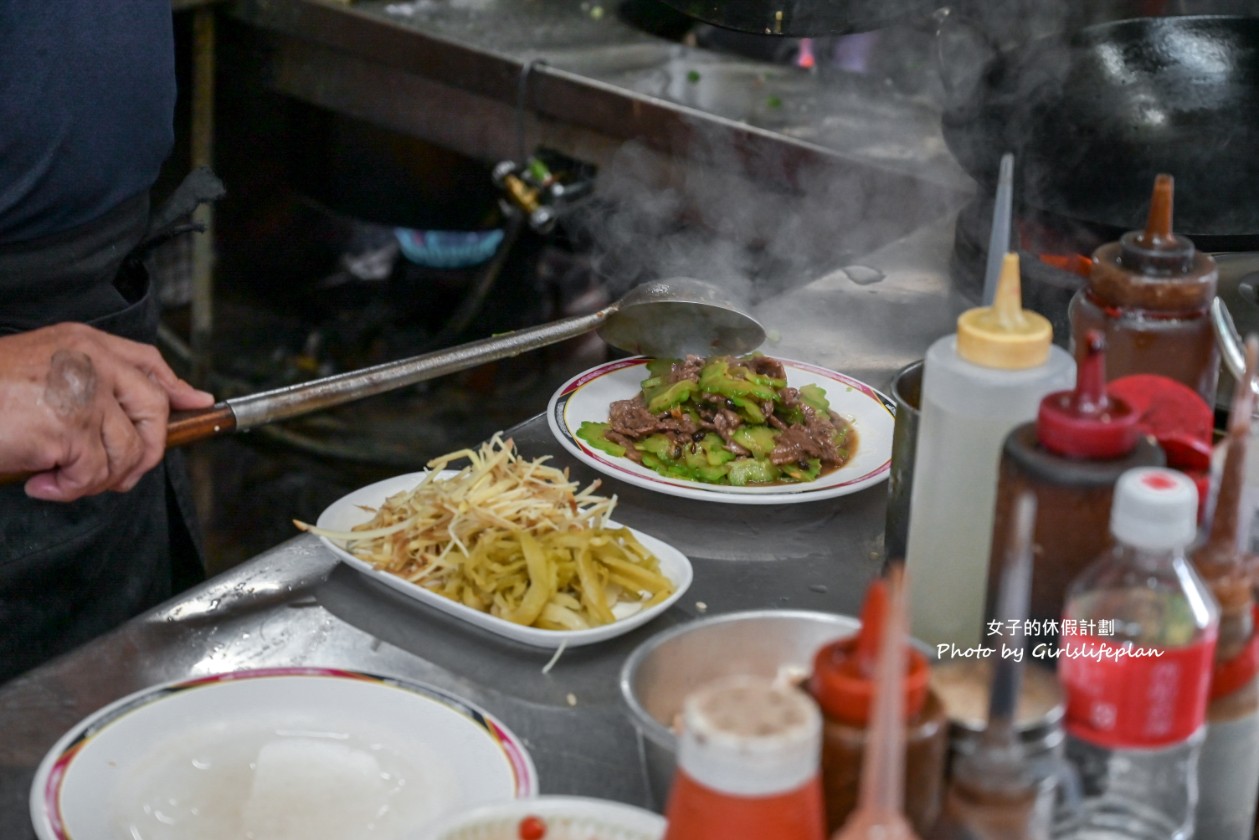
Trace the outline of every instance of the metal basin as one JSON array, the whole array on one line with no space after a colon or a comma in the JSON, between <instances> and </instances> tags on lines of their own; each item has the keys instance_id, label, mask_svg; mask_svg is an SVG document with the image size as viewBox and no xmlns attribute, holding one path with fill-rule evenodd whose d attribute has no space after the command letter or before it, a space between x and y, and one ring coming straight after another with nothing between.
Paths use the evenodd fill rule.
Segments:
<instances>
[{"instance_id":1,"label":"metal basin","mask_svg":"<svg viewBox=\"0 0 1259 840\"><path fill-rule=\"evenodd\" d=\"M814 654L823 644L852 634L861 626L857 618L817 612L760 610L727 614L695 621L656 635L638 647L627 660L621 672L620 688L638 732L640 754L649 791L657 810L663 810L676 766L676 739L672 727L687 694L713 679L732 674L747 674L770 677L797 672L804 675L811 670Z\"/></svg>"}]
</instances>

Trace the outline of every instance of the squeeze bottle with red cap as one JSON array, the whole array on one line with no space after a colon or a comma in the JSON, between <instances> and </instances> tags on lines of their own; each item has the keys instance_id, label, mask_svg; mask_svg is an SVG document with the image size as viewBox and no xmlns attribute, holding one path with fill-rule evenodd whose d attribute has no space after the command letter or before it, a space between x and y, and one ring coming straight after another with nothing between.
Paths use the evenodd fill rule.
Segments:
<instances>
[{"instance_id":1,"label":"squeeze bottle with red cap","mask_svg":"<svg viewBox=\"0 0 1259 840\"><path fill-rule=\"evenodd\" d=\"M1195 539L1198 503L1196 485L1180 472L1159 468L1139 468L1123 474L1117 485L1110 519L1114 544L1069 589L1061 629L1057 667L1066 697L1067 756L1078 772L1083 798L1075 817L1056 828L1056 836L1183 840L1191 835L1198 794L1198 764L1220 614L1217 604L1184 552Z\"/></svg>"},{"instance_id":2,"label":"squeeze bottle with red cap","mask_svg":"<svg viewBox=\"0 0 1259 840\"><path fill-rule=\"evenodd\" d=\"M1035 501L1032 581L1027 619L1017 633L1026 636L1031 657L1051 662L1044 654L1056 648L1056 628L1068 586L1110 543L1109 521L1114 485L1129 468L1164 465L1163 449L1138 429L1139 414L1107 390L1105 382L1105 344L1101 332L1091 331L1077 348L1077 378L1074 390L1053 393L1042 399L1035 422L1019 425L1006 438L1002 450L988 573L986 617L995 621L1001 570L1015 502L1021 493L1030 491Z\"/></svg>"},{"instance_id":3,"label":"squeeze bottle with red cap","mask_svg":"<svg viewBox=\"0 0 1259 840\"><path fill-rule=\"evenodd\" d=\"M1165 375L1192 388L1209 404L1214 404L1219 366L1219 354L1210 317L1210 306L1217 293L1218 271L1212 256L1197 251L1190 240L1172 233L1173 176L1161 173L1155 180L1146 229L1125 233L1119 240L1096 249L1088 282L1074 296L1069 307L1073 341L1080 344L1089 330L1098 329L1104 332L1109 350L1108 367L1110 377L1149 373Z\"/></svg>"},{"instance_id":4,"label":"squeeze bottle with red cap","mask_svg":"<svg viewBox=\"0 0 1259 840\"><path fill-rule=\"evenodd\" d=\"M915 840L918 836L904 814L904 783L903 766L905 745L903 723L907 655L906 606L900 565L891 569L886 613L881 627L872 698L873 706L869 744L863 758L858 804L841 828L832 835L833 840Z\"/></svg>"},{"instance_id":5,"label":"squeeze bottle with red cap","mask_svg":"<svg viewBox=\"0 0 1259 840\"><path fill-rule=\"evenodd\" d=\"M999 457L1003 441L1012 428L1035 417L1040 400L1048 393L1072 386L1076 365L1066 351L1052 344L1052 327L1045 317L1022 308L1017 255L1006 254L993 305L968 310L959 317L957 333L933 342L924 360L920 423L916 447L907 550L911 634L931 645L941 658L962 655L981 642Z\"/></svg>"},{"instance_id":6,"label":"squeeze bottle with red cap","mask_svg":"<svg viewBox=\"0 0 1259 840\"><path fill-rule=\"evenodd\" d=\"M1191 559L1221 607L1220 631L1216 649L1207 712L1207 730L1199 765L1200 797L1195 816L1195 837L1225 840L1247 840L1252 837L1259 786L1259 637L1256 633L1254 596L1243 545L1247 538L1238 520L1242 505L1248 444L1255 402L1256 369L1259 365L1259 342L1252 335L1246 343L1247 369L1236 385L1224 448L1224 460L1208 535Z\"/></svg>"},{"instance_id":7,"label":"squeeze bottle with red cap","mask_svg":"<svg viewBox=\"0 0 1259 840\"><path fill-rule=\"evenodd\" d=\"M869 586L861 613L861 627L857 634L825 645L817 651L807 687L823 712L822 778L828 831L833 832L842 826L857 806L862 770L870 745L876 665L889 611L888 581L878 578ZM929 688L929 664L923 653L907 644L905 673L902 685L905 751L904 764L905 815L918 833L924 835L938 816L941 804L948 747L948 714L942 702Z\"/></svg>"},{"instance_id":8,"label":"squeeze bottle with red cap","mask_svg":"<svg viewBox=\"0 0 1259 840\"><path fill-rule=\"evenodd\" d=\"M802 691L754 676L730 676L711 682L689 695L684 702L678 753L678 764L665 813L667 824L664 840L824 840L824 820L819 767L821 718L815 703Z\"/></svg>"}]
</instances>

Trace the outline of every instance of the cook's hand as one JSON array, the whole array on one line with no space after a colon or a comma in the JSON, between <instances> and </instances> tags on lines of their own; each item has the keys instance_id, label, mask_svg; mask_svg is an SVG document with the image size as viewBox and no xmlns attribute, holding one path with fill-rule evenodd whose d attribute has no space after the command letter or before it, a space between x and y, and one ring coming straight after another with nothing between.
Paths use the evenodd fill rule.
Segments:
<instances>
[{"instance_id":1,"label":"cook's hand","mask_svg":"<svg viewBox=\"0 0 1259 840\"><path fill-rule=\"evenodd\" d=\"M26 481L25 490L30 497L54 501L68 501L109 490L128 491L163 458L169 411L210 407L215 399L178 378L154 347L119 338L80 324L67 323L0 338L0 473L37 473Z\"/></svg>"}]
</instances>

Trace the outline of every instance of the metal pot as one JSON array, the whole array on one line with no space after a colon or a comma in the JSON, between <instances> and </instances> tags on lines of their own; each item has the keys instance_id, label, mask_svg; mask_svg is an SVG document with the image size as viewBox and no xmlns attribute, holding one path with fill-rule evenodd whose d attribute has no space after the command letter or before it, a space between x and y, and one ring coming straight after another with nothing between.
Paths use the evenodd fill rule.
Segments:
<instances>
[{"instance_id":1,"label":"metal pot","mask_svg":"<svg viewBox=\"0 0 1259 840\"><path fill-rule=\"evenodd\" d=\"M737 674L771 677L809 674L816 651L827 642L854 634L861 624L855 618L811 611L760 610L734 613L698 620L656 635L638 647L627 660L621 672L620 689L638 733L641 754L649 792L657 809L663 810L675 772L677 741L673 728L685 697L694 690L718 677Z\"/></svg>"}]
</instances>

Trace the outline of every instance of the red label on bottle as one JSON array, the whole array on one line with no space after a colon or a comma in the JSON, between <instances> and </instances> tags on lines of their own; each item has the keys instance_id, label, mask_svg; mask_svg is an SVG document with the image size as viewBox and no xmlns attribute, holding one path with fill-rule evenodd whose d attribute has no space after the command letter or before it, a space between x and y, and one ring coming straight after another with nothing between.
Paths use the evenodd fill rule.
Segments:
<instances>
[{"instance_id":1,"label":"red label on bottle","mask_svg":"<svg viewBox=\"0 0 1259 840\"><path fill-rule=\"evenodd\" d=\"M1075 736L1101 746L1120 748L1160 747L1187 739L1204 724L1216 636L1214 632L1190 646L1173 648L1120 644L1094 636L1063 636L1058 653L1058 670L1066 695L1066 728Z\"/></svg>"}]
</instances>

